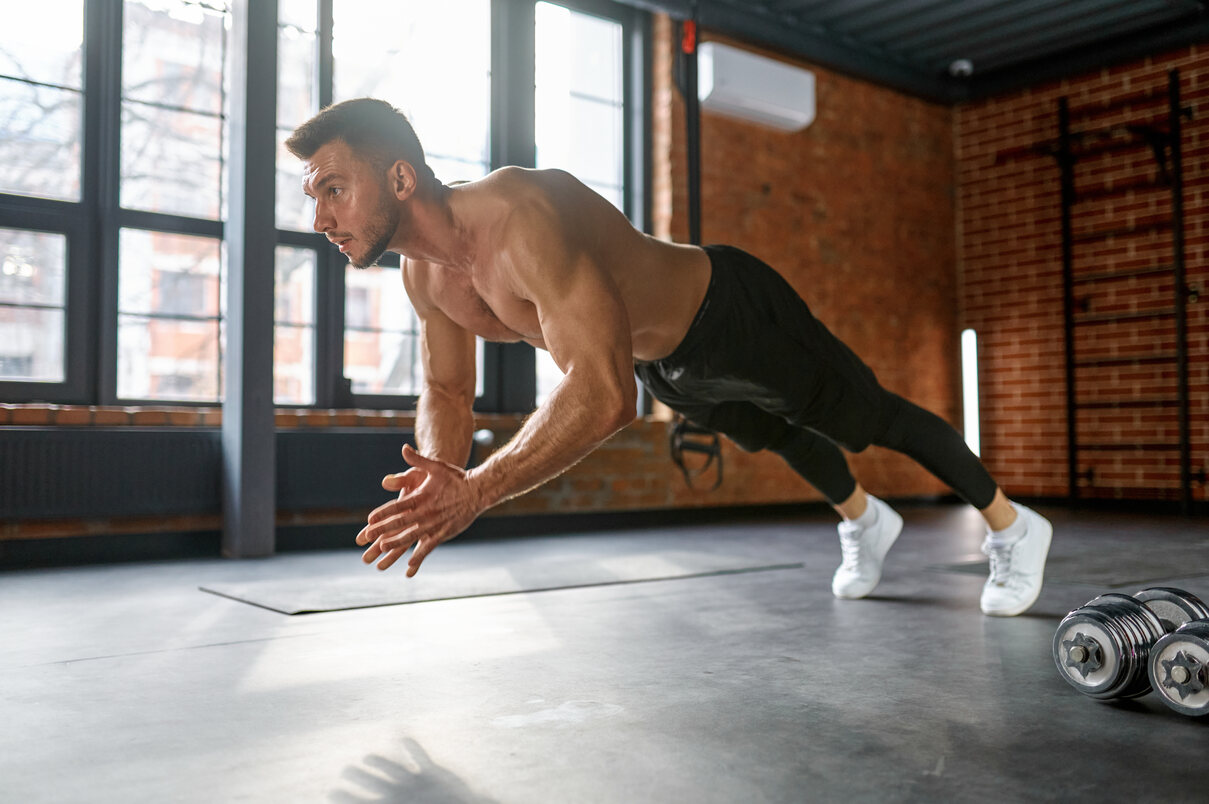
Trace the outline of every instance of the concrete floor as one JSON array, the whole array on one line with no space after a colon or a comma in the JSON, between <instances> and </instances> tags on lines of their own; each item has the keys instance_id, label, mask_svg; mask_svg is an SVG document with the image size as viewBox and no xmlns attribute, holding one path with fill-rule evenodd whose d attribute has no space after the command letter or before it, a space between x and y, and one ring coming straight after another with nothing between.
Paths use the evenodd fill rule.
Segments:
<instances>
[{"instance_id":1,"label":"concrete floor","mask_svg":"<svg viewBox=\"0 0 1209 804\"><path fill-rule=\"evenodd\" d=\"M1169 711L1154 695L1126 704L1104 704L1077 694L1058 677L1049 651L1060 616L1107 589L1053 581L1031 613L1015 619L984 618L976 608L982 577L938 567L977 559L981 533L976 514L957 507L904 508L907 526L873 600L837 601L828 584L839 554L833 522L814 517L527 539L469 539L446 544L425 563L425 574L515 566L558 550L576 550L588 561L687 549L731 550L760 564L803 563L802 568L431 602L291 617L197 591L200 583L370 574L353 551L296 554L246 562L203 560L0 573L0 802L518 802L1091 801L1204 801L1209 797L1208 722ZM1106 536L1148 553L1209 543L1204 520L1075 514L1046 509L1056 523L1054 556L1090 555ZM1166 581L1209 599L1209 575Z\"/></svg>"}]
</instances>

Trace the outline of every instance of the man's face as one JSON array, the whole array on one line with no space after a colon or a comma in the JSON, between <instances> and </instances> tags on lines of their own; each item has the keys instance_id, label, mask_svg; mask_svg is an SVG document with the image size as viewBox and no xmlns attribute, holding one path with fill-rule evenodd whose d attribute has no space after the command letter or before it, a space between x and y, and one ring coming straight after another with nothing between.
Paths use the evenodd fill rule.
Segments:
<instances>
[{"instance_id":1,"label":"man's face","mask_svg":"<svg viewBox=\"0 0 1209 804\"><path fill-rule=\"evenodd\" d=\"M385 187L385 176L380 176L368 162L358 157L343 140L334 140L319 148L304 164L303 191L315 200L314 230L324 235L337 246L356 268L365 268L375 264L386 251L400 223L401 213Z\"/></svg>"}]
</instances>

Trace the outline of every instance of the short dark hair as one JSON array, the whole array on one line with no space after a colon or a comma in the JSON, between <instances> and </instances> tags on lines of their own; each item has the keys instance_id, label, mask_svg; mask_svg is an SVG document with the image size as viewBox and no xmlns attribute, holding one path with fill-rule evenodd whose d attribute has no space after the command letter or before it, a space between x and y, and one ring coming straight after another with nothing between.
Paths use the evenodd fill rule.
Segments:
<instances>
[{"instance_id":1,"label":"short dark hair","mask_svg":"<svg viewBox=\"0 0 1209 804\"><path fill-rule=\"evenodd\" d=\"M342 140L356 153L376 168L384 170L399 160L407 161L415 169L419 183L423 185L435 181L433 172L426 162L423 148L412 126L403 113L385 101L371 98L357 98L329 106L295 129L285 143L288 150L300 159L310 159L321 147L334 140Z\"/></svg>"}]
</instances>

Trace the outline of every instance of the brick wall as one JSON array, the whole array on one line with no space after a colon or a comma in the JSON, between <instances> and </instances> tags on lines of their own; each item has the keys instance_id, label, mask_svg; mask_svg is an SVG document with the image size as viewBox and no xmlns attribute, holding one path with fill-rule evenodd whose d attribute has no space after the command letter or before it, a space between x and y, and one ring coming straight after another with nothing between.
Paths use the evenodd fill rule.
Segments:
<instances>
[{"instance_id":1,"label":"brick wall","mask_svg":"<svg viewBox=\"0 0 1209 804\"><path fill-rule=\"evenodd\" d=\"M960 107L956 111L959 200L957 222L963 324L979 330L982 383L984 460L1007 490L1023 495L1065 496L1068 482L1059 169L1054 157L1026 153L1029 146L1058 137L1057 99L1068 97L1074 131L1104 130L1142 122L1166 128L1167 71L1178 67L1185 103L1196 107L1195 119L1185 122L1184 152L1188 284L1209 290L1207 207L1209 136L1204 121L1209 90L1209 49L1192 48ZM1115 149L1079 160L1075 170L1076 188L1083 196L1073 216L1075 276L1171 264L1171 234L1161 223L1170 218L1170 190L1151 186L1160 174L1150 149L1144 147ZM1177 452L1112 450L1083 454L1078 467L1095 471L1082 496L1137 499L1174 497L1179 483ZM1173 443L1178 437L1174 407L1152 405L1079 410L1079 442ZM1076 354L1080 360L1129 358L1175 351L1174 326L1170 317L1149 320L1089 325L1077 327ZM1076 380L1081 401L1172 399L1175 395L1175 370L1168 362L1079 368ZM1174 288L1170 277L1150 276L1077 284L1074 295L1085 304L1079 315L1094 316L1172 308ZM1204 465L1209 444L1209 305L1205 300L1188 306L1194 468ZM1118 132L1099 144L1125 144L1129 136ZM1140 230L1100 239L1094 232L1127 229ZM1152 101L1139 99L1153 91L1160 97ZM1204 500L1203 485L1194 494Z\"/></svg>"},{"instance_id":2,"label":"brick wall","mask_svg":"<svg viewBox=\"0 0 1209 804\"><path fill-rule=\"evenodd\" d=\"M711 38L804 66L816 73L817 119L802 132L786 133L706 112L702 117L702 240L730 244L752 252L779 270L808 302L813 312L872 366L884 385L960 426L955 269L953 127L951 110L750 46L706 34ZM672 85L673 23L662 17L656 22L655 116L656 234L687 241L687 187L683 103ZM850 460L859 479L872 492L896 497L947 493L947 488L907 458L873 447ZM817 499L796 477L768 465L775 456L756 456L739 471L758 471L762 482L803 498Z\"/></svg>"}]
</instances>

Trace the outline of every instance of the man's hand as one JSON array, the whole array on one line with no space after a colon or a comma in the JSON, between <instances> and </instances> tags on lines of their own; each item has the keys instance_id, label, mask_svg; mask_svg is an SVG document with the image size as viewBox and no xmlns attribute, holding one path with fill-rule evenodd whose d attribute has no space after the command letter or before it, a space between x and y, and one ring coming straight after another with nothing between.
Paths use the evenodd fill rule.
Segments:
<instances>
[{"instance_id":1,"label":"man's hand","mask_svg":"<svg viewBox=\"0 0 1209 804\"><path fill-rule=\"evenodd\" d=\"M389 569L414 543L415 549L408 563L407 578L415 575L424 559L436 546L457 536L469 526L482 511L464 470L453 465L423 457L409 445L404 445L402 454L404 459L412 468L404 473L387 476L382 483L384 490L400 492L398 499L377 508L370 514L367 525L355 538L359 545L370 545L362 557L366 564L372 563L382 556L377 566L379 570Z\"/></svg>"}]
</instances>

